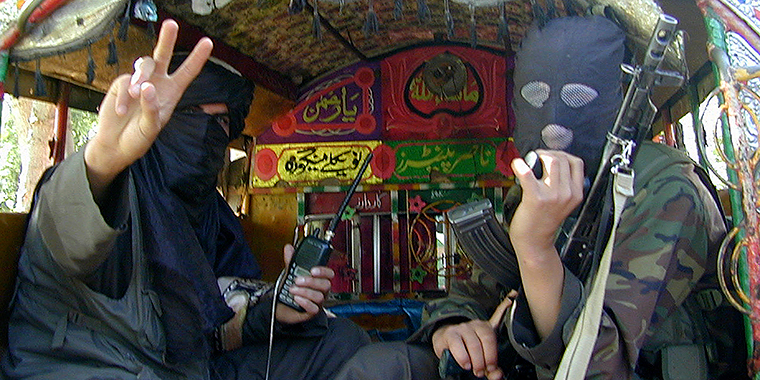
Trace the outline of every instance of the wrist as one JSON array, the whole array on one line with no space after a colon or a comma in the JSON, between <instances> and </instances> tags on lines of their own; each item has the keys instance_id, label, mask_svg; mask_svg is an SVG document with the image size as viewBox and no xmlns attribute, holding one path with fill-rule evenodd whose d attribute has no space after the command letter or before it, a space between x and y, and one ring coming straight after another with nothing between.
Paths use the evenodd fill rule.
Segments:
<instances>
[{"instance_id":1,"label":"wrist","mask_svg":"<svg viewBox=\"0 0 760 380\"><path fill-rule=\"evenodd\" d=\"M558 252L553 245L549 247L538 247L536 246L523 249L519 249L515 247L516 254L520 271L523 275L528 273L543 274L547 274L549 269L557 266L561 267L562 265Z\"/></svg>"},{"instance_id":2,"label":"wrist","mask_svg":"<svg viewBox=\"0 0 760 380\"><path fill-rule=\"evenodd\" d=\"M98 146L97 142L92 141L85 146L84 157L84 163L89 184L96 201L100 200L107 190L109 186L114 180L126 167L117 164L116 160L112 159L112 155L105 154Z\"/></svg>"},{"instance_id":3,"label":"wrist","mask_svg":"<svg viewBox=\"0 0 760 380\"><path fill-rule=\"evenodd\" d=\"M548 255L551 253L555 253L556 249L554 245L556 238L556 233L548 234L533 233L529 232L521 233L513 233L514 231L510 230L509 237L516 254L519 257L524 256Z\"/></svg>"}]
</instances>

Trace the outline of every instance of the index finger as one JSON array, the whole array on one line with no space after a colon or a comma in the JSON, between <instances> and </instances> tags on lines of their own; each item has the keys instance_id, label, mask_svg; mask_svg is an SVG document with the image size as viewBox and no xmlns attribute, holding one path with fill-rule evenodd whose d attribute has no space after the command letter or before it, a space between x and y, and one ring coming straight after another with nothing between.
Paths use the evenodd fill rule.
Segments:
<instances>
[{"instance_id":1,"label":"index finger","mask_svg":"<svg viewBox=\"0 0 760 380\"><path fill-rule=\"evenodd\" d=\"M179 28L178 24L173 19L168 19L163 22L160 30L158 39L153 51L153 58L156 64L156 70L161 73L166 73L174 50Z\"/></svg>"},{"instance_id":2,"label":"index finger","mask_svg":"<svg viewBox=\"0 0 760 380\"><path fill-rule=\"evenodd\" d=\"M507 309L513 302L511 298L505 297L503 301L499 304L489 320L489 324L495 329L498 329L499 324L503 318L504 313Z\"/></svg>"},{"instance_id":3,"label":"index finger","mask_svg":"<svg viewBox=\"0 0 760 380\"><path fill-rule=\"evenodd\" d=\"M326 266L316 266L312 268L311 268L310 272L312 276L312 277L319 278L324 278L330 280L334 278L335 274L334 270Z\"/></svg>"},{"instance_id":4,"label":"index finger","mask_svg":"<svg viewBox=\"0 0 760 380\"><path fill-rule=\"evenodd\" d=\"M181 86L185 87L198 75L210 56L213 47L213 43L208 37L203 37L195 46L191 52L178 68L170 76Z\"/></svg>"}]
</instances>

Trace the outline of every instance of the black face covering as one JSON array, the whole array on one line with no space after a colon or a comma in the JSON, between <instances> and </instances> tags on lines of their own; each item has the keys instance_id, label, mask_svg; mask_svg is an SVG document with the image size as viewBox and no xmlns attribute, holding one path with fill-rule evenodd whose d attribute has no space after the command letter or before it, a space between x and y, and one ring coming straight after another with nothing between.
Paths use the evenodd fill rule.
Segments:
<instances>
[{"instance_id":1,"label":"black face covering","mask_svg":"<svg viewBox=\"0 0 760 380\"><path fill-rule=\"evenodd\" d=\"M514 143L521 155L539 148L565 151L584 159L586 176L593 178L598 167L607 132L613 124L622 98L620 65L623 61L625 34L613 22L603 17L567 17L551 20L542 28L532 27L523 39L521 49L516 55L513 108L516 116L516 126L514 132Z\"/></svg>"},{"instance_id":2,"label":"black face covering","mask_svg":"<svg viewBox=\"0 0 760 380\"><path fill-rule=\"evenodd\" d=\"M231 68L214 59L206 63L198 77L190 84L177 105L175 114L184 109L202 104L223 103L227 105L230 124L230 141L238 137L244 128L244 121L249 111L253 97L254 84L240 75ZM186 54L175 54L170 63L169 70L174 72L186 58Z\"/></svg>"},{"instance_id":3,"label":"black face covering","mask_svg":"<svg viewBox=\"0 0 760 380\"><path fill-rule=\"evenodd\" d=\"M190 204L197 204L202 201L215 191L217 176L224 164L228 136L215 116L202 113L189 113L175 112L162 133L156 146L162 157L164 177L167 185L181 199Z\"/></svg>"},{"instance_id":4,"label":"black face covering","mask_svg":"<svg viewBox=\"0 0 760 380\"><path fill-rule=\"evenodd\" d=\"M253 85L240 75L217 63L207 62L201 72L184 93L170 119L149 151L130 168L137 192L143 241L139 249L143 249L149 266L150 290L156 294L161 308L161 320L166 335L164 360L168 363L186 363L206 360L211 352L207 339L214 329L235 315L223 300L215 278L222 276L259 278L260 270L246 240L239 221L216 189L217 176L224 163L224 155L229 141L241 133L252 99ZM224 103L228 110L230 136L226 133L220 122L220 116L198 112L198 105ZM173 57L170 68L175 70L186 56Z\"/></svg>"}]
</instances>

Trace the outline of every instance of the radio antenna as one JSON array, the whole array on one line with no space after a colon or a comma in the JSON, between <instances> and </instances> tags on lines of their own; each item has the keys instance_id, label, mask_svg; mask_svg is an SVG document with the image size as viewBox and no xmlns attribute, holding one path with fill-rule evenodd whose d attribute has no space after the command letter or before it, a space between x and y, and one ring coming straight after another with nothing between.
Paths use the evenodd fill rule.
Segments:
<instances>
[{"instance_id":1,"label":"radio antenna","mask_svg":"<svg viewBox=\"0 0 760 380\"><path fill-rule=\"evenodd\" d=\"M363 163L362 166L353 181L345 197L336 214L329 224L328 228L325 232L325 240L329 242L332 238L334 236L334 232L342 216L362 177L373 156L373 152L370 152Z\"/></svg>"}]
</instances>

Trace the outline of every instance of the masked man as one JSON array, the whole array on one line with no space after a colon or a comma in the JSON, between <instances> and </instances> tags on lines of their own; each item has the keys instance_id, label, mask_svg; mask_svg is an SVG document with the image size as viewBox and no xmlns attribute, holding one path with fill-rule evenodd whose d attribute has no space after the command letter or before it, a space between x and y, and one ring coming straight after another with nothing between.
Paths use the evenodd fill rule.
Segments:
<instances>
[{"instance_id":1,"label":"masked man","mask_svg":"<svg viewBox=\"0 0 760 380\"><path fill-rule=\"evenodd\" d=\"M8 353L2 363L3 373L12 378L111 379L263 379L269 365L267 361L272 293L254 286L260 272L237 219L216 190L217 175L223 167L227 144L241 133L253 97L253 85L230 66L218 60L207 61L212 48L211 40L203 38L190 54L172 54L179 27L171 19L163 24L153 56L137 60L134 73L116 78L100 107L98 133L86 147L46 174L38 187L19 263L18 285L10 320ZM291 291L303 312L278 304L270 378L328 379L356 348L370 341L364 332L346 320L327 318L321 307L335 274L327 267L316 267L309 276L298 278ZM285 261L289 261L294 247L285 246Z\"/></svg>"},{"instance_id":2,"label":"masked man","mask_svg":"<svg viewBox=\"0 0 760 380\"><path fill-rule=\"evenodd\" d=\"M425 305L422 328L401 348L366 346L344 367L338 379L374 379L371 362L387 351L384 368L391 378L438 379L437 360L446 350L466 373L462 378L486 377L490 380L526 378L553 379L585 300L584 283L563 265L555 244L568 219L584 198L584 183L596 173L608 130L612 127L622 100L621 83L625 36L615 23L603 17L561 17L528 31L516 56L514 78L515 144L521 154L536 151L545 170L538 179L522 159L513 160L512 167L522 187L522 197L513 214L508 231L519 268L521 287L513 290L501 286L499 281L476 267L470 279L453 281L448 297ZM706 341L695 326L701 321L701 310L692 308L702 289L712 285L716 251L726 231L720 208L686 155L667 146L644 142L635 161L635 195L627 201L614 240L611 269L606 287L602 318L586 377L596 379L706 378L726 369L716 362L708 363L705 353ZM526 368L525 359L534 369Z\"/></svg>"}]
</instances>

